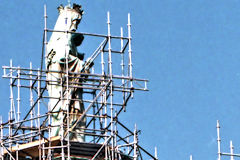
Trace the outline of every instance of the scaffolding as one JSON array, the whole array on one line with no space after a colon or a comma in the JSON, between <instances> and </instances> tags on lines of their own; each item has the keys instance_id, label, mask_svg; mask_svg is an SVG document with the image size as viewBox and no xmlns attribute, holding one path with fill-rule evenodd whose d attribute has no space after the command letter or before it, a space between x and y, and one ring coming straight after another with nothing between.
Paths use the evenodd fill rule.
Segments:
<instances>
[{"instance_id":1,"label":"scaffolding","mask_svg":"<svg viewBox=\"0 0 240 160\"><path fill-rule=\"evenodd\" d=\"M217 134L217 160L230 159L230 160L239 159L240 157L240 153L234 153L234 148L232 140L229 143L229 152L224 152L223 153L221 144L220 129L220 123L218 119L217 122L217 126L216 124ZM193 160L193 156L191 154L190 156L190 160Z\"/></svg>"},{"instance_id":2,"label":"scaffolding","mask_svg":"<svg viewBox=\"0 0 240 160\"><path fill-rule=\"evenodd\" d=\"M95 51L91 55L84 64L82 71L79 73L67 71L51 71L43 69L43 63L48 37L48 33L59 32L68 34L73 32L55 30L47 28L47 14L45 5L44 10L44 19L45 25L43 37L42 57L40 69L33 69L31 62L29 67L24 68L14 66L11 60L9 66L3 66L3 78L10 80L10 109L7 122L3 122L0 118L0 151L2 160L41 159L45 160L58 159L69 159L114 160L128 160L149 159L158 160L156 148L154 156L139 145L139 131L136 125L133 131L123 124L120 120L119 116L126 108L129 101L134 95L134 91L148 91L147 85L148 80L133 77L132 48L131 26L130 15L128 13L127 36L124 37L123 27L120 30L120 36L111 36L110 12L107 13L107 35L103 34L74 32L74 34L81 34L90 39L98 39ZM52 122L51 118L55 112L49 108L48 101L51 99L56 99L56 97L50 97L47 92L47 84L51 82L45 78L48 72L57 73L61 73L65 79L61 79L59 83L67 88L79 88L83 89L83 95L82 99L66 99L62 96L59 98L57 103L62 100L73 101L81 101L85 107L85 111L79 116L74 124L70 125L63 122L59 127L66 128L66 133L62 136L51 137L50 134L52 126ZM80 128L81 134L86 137L85 142L75 142L69 140L69 134L73 132L78 127L77 123L81 122L86 117L86 127ZM71 113L62 111L65 116L69 119ZM80 80L77 82L67 81L76 77ZM120 59L120 63L112 63ZM91 67L91 72L84 72L90 69ZM89 66L94 63L94 68Z\"/></svg>"},{"instance_id":3,"label":"scaffolding","mask_svg":"<svg viewBox=\"0 0 240 160\"><path fill-rule=\"evenodd\" d=\"M216 125L217 131L217 140L218 152L217 156L218 154L218 160L219 160L223 159L227 157L231 159L229 160L234 160L235 157L235 159L238 158L236 159L240 158L240 154L238 153L234 153L234 148L233 143L234 142L230 141L229 146L230 150L229 148L229 152L222 152L221 149L221 144L220 129L220 123L218 119L217 123L217 127Z\"/></svg>"}]
</instances>

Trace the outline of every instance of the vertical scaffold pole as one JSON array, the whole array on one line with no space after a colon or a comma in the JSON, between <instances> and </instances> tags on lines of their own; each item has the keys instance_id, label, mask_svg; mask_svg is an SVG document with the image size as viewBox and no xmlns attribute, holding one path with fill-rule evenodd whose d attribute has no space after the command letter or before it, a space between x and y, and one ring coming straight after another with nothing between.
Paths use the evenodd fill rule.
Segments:
<instances>
[{"instance_id":1,"label":"vertical scaffold pole","mask_svg":"<svg viewBox=\"0 0 240 160\"><path fill-rule=\"evenodd\" d=\"M104 109L105 117L104 123L105 137L105 142L106 142L108 137L107 136L108 133L107 128L108 119L107 118L108 113L107 106L108 108L107 103L107 88L104 92L104 97L103 95L104 103L104 107L105 105ZM108 160L108 147L106 143L105 148L105 160Z\"/></svg>"},{"instance_id":2,"label":"vertical scaffold pole","mask_svg":"<svg viewBox=\"0 0 240 160\"><path fill-rule=\"evenodd\" d=\"M193 160L193 158L191 154L190 156L190 160Z\"/></svg>"},{"instance_id":3,"label":"vertical scaffold pole","mask_svg":"<svg viewBox=\"0 0 240 160\"><path fill-rule=\"evenodd\" d=\"M115 145L116 147L117 145L117 134L118 130L117 125L117 120L115 120L114 136L115 142L114 141ZM118 151L117 153L117 146L115 149L116 153L115 151L115 158L119 156L117 156ZM117 112L115 109L115 119L117 118Z\"/></svg>"},{"instance_id":4,"label":"vertical scaffold pole","mask_svg":"<svg viewBox=\"0 0 240 160\"><path fill-rule=\"evenodd\" d=\"M113 119L114 114L113 107L113 89L112 72L112 62L111 45L111 35L110 24L111 26L110 21L110 14L111 13L107 12L107 16L108 32L108 54L109 52L108 60L109 70L109 74L111 82L110 87L110 102L111 118L111 136L112 150L111 154L113 160L114 158L114 134L113 132L114 128L113 124L114 126Z\"/></svg>"},{"instance_id":5,"label":"vertical scaffold pole","mask_svg":"<svg viewBox=\"0 0 240 160\"><path fill-rule=\"evenodd\" d=\"M231 160L234 160L234 154L233 156L234 152L234 147L232 141L230 141L230 150L231 156Z\"/></svg>"},{"instance_id":6,"label":"vertical scaffold pole","mask_svg":"<svg viewBox=\"0 0 240 160\"><path fill-rule=\"evenodd\" d=\"M33 92L32 91L33 87L32 84L33 86L32 79L32 64L30 61L30 72L29 70L30 78L30 83L29 81L30 85L29 83L30 87L30 100L29 98L30 103L30 107L32 107L34 102L33 101ZM33 113L34 109L32 109L30 113L30 119L33 119ZM33 128L33 120L31 120L30 123L30 127ZM33 132L32 128L31 130L31 134ZM32 137L31 139L32 142ZM32 134L30 135L32 136Z\"/></svg>"},{"instance_id":7,"label":"vertical scaffold pole","mask_svg":"<svg viewBox=\"0 0 240 160\"><path fill-rule=\"evenodd\" d=\"M97 118L93 117L93 133L96 134L96 119ZM93 110L93 115L97 114L96 113L96 104L93 104L92 108L93 108L92 112ZM93 143L96 143L96 138L94 134L93 137ZM95 94L93 94L93 100L95 98Z\"/></svg>"},{"instance_id":8,"label":"vertical scaffold pole","mask_svg":"<svg viewBox=\"0 0 240 160\"><path fill-rule=\"evenodd\" d=\"M125 74L124 69L125 65L124 62L125 64L124 59L123 44L123 29L122 26L120 30L121 34L121 63L122 73L122 77L124 77ZM124 78L122 78L122 86L125 91L125 82ZM125 104L125 100L126 94L124 90L123 93L123 104ZM125 106L123 106L124 108L125 111Z\"/></svg>"},{"instance_id":9,"label":"vertical scaffold pole","mask_svg":"<svg viewBox=\"0 0 240 160\"><path fill-rule=\"evenodd\" d=\"M44 41L45 55L45 59L47 55L47 43L48 45L47 38L47 17L48 19L47 14L47 7L45 3L44 8ZM51 107L52 106L48 105L48 122L49 126L51 123L51 117L50 110L51 112ZM48 149L48 156L49 160L51 160L51 150L52 149ZM51 127L48 127L48 130L49 140L51 136ZM51 147L51 140L49 143L49 148Z\"/></svg>"},{"instance_id":10,"label":"vertical scaffold pole","mask_svg":"<svg viewBox=\"0 0 240 160\"><path fill-rule=\"evenodd\" d=\"M45 54L45 58L47 55L47 43L48 45L47 40L47 8L45 3L44 8L44 42Z\"/></svg>"},{"instance_id":11,"label":"vertical scaffold pole","mask_svg":"<svg viewBox=\"0 0 240 160\"><path fill-rule=\"evenodd\" d=\"M158 156L157 147L155 147L155 159L158 160Z\"/></svg>"},{"instance_id":12,"label":"vertical scaffold pole","mask_svg":"<svg viewBox=\"0 0 240 160\"><path fill-rule=\"evenodd\" d=\"M12 58L10 61L10 102L11 104L10 109L9 120L12 120L13 118L13 110L14 106L13 91L13 86L12 85L13 81L12 76L13 78L13 71L12 66L13 68L12 62Z\"/></svg>"},{"instance_id":13,"label":"vertical scaffold pole","mask_svg":"<svg viewBox=\"0 0 240 160\"><path fill-rule=\"evenodd\" d=\"M124 63L124 59L123 46L123 29L121 26L120 30L121 38L121 62L122 76L124 76L124 65L125 67ZM124 79L122 79L122 85L124 85Z\"/></svg>"},{"instance_id":14,"label":"vertical scaffold pole","mask_svg":"<svg viewBox=\"0 0 240 160\"><path fill-rule=\"evenodd\" d=\"M42 149L41 144L41 135L40 120L40 91L41 93L40 86L40 71L38 67L37 77L38 81L37 91L38 95L37 110L37 115L38 119L37 117L38 123L37 122L38 126L38 128L39 134L38 132L39 136L39 160L40 160L42 159L41 155L42 157L41 147Z\"/></svg>"},{"instance_id":15,"label":"vertical scaffold pole","mask_svg":"<svg viewBox=\"0 0 240 160\"><path fill-rule=\"evenodd\" d=\"M67 100L66 106L67 108L67 151L68 149L67 158L68 160L72 160L70 158L70 119L69 112L70 102L69 98L70 94L69 85L69 66L68 62L69 52L68 50L69 46L68 42L66 42L65 49L66 66L66 84ZM65 23L66 27L65 32L66 30L66 35L67 41L69 37L68 37L70 33L67 33L68 29L67 30L68 16L66 11Z\"/></svg>"},{"instance_id":16,"label":"vertical scaffold pole","mask_svg":"<svg viewBox=\"0 0 240 160\"><path fill-rule=\"evenodd\" d=\"M131 26L130 13L128 13L128 25L127 23L128 29L128 33L129 47L129 51L128 49L129 55L129 74L131 83L130 87L131 85L131 89L133 86L132 77L133 79L132 70L133 65L132 60L132 50L131 43L132 39L131 34Z\"/></svg>"},{"instance_id":17,"label":"vertical scaffold pole","mask_svg":"<svg viewBox=\"0 0 240 160\"><path fill-rule=\"evenodd\" d=\"M41 69L40 76L40 80L42 77L42 75L43 71L42 73L43 68L43 64L45 62L43 62L44 60L47 56L47 9L45 4L44 6L44 27L43 42L42 48L41 63L41 67L40 71ZM41 85L42 81L41 83L40 81L40 87ZM41 90L41 87L40 88Z\"/></svg>"},{"instance_id":18,"label":"vertical scaffold pole","mask_svg":"<svg viewBox=\"0 0 240 160\"><path fill-rule=\"evenodd\" d=\"M3 124L2 116L0 116L0 141L2 144L3 134L3 129L2 122ZM3 160L3 149L1 144L0 146L0 152L1 156L0 154L0 159Z\"/></svg>"},{"instance_id":19,"label":"vertical scaffold pole","mask_svg":"<svg viewBox=\"0 0 240 160\"><path fill-rule=\"evenodd\" d=\"M103 82L102 80L102 85L104 85L104 76L105 72L104 67L105 66L104 57L103 46L101 46L101 61L102 73L103 79L102 77ZM104 102L104 94L102 94L101 97L101 105L104 106L105 105ZM103 107L100 112L101 116L103 115ZM103 124L103 118L100 118L100 123Z\"/></svg>"},{"instance_id":20,"label":"vertical scaffold pole","mask_svg":"<svg viewBox=\"0 0 240 160\"><path fill-rule=\"evenodd\" d=\"M110 12L107 12L107 18L108 32L108 51L109 55L108 59L109 57L108 61L109 69L110 78L113 78L111 77L112 75L112 62L111 47L111 35L110 24L111 26L110 19Z\"/></svg>"},{"instance_id":21,"label":"vertical scaffold pole","mask_svg":"<svg viewBox=\"0 0 240 160\"><path fill-rule=\"evenodd\" d=\"M137 126L135 123L134 136L134 155L133 156L134 160L138 160L137 146L138 142L137 133Z\"/></svg>"},{"instance_id":22,"label":"vertical scaffold pole","mask_svg":"<svg viewBox=\"0 0 240 160\"><path fill-rule=\"evenodd\" d=\"M13 118L13 112L15 111L13 111L15 107L14 105L13 90L13 86L12 82L13 84L13 78L12 80L13 75L13 71L12 58L10 61L10 101L11 107L10 105L9 120L9 138L10 136L9 141L10 141L11 141L12 134L12 123L11 125ZM12 143L10 142L9 145L10 148L12 145Z\"/></svg>"},{"instance_id":23,"label":"vertical scaffold pole","mask_svg":"<svg viewBox=\"0 0 240 160\"><path fill-rule=\"evenodd\" d=\"M104 85L104 81L105 77L104 79L105 71L104 67L105 69L104 65L105 67L104 57L103 46L101 46L101 63L102 75L103 77L102 78L103 82L102 80L102 85ZM102 94L101 97L101 105L104 106L105 105L104 102L104 94ZM103 124L103 118L100 118L100 123ZM101 112L101 117L103 114L103 107L100 112Z\"/></svg>"},{"instance_id":24,"label":"vertical scaffold pole","mask_svg":"<svg viewBox=\"0 0 240 160\"><path fill-rule=\"evenodd\" d=\"M221 160L221 145L220 132L220 127L219 120L217 120L217 137L218 151L218 160Z\"/></svg>"},{"instance_id":25,"label":"vertical scaffold pole","mask_svg":"<svg viewBox=\"0 0 240 160\"><path fill-rule=\"evenodd\" d=\"M104 64L105 66L104 57L103 46L101 46L101 63L102 71L102 75L106 74L105 73L104 67L105 69Z\"/></svg>"},{"instance_id":26,"label":"vertical scaffold pole","mask_svg":"<svg viewBox=\"0 0 240 160\"><path fill-rule=\"evenodd\" d=\"M64 122L62 121L64 121L62 118L61 124L60 128L61 126L60 132L61 130L61 135L64 135ZM61 99L62 106L64 106L63 95L63 91L64 93L63 87L60 89L62 89L61 92L60 97L61 95L60 101ZM62 146L61 150L62 160L65 160L65 154L64 149ZM61 145L63 146L64 144L64 136L61 136ZM63 83L63 78L61 78L61 85L62 87L63 85L64 81Z\"/></svg>"},{"instance_id":27,"label":"vertical scaffold pole","mask_svg":"<svg viewBox=\"0 0 240 160\"><path fill-rule=\"evenodd\" d=\"M20 67L18 67L17 76L18 74L18 79L17 83L18 81L17 86L18 90L17 88L18 92L17 103L17 122L21 121L20 120L20 100L21 102L20 95L20 86L21 88L20 81L20 75L21 77L20 72Z\"/></svg>"}]
</instances>

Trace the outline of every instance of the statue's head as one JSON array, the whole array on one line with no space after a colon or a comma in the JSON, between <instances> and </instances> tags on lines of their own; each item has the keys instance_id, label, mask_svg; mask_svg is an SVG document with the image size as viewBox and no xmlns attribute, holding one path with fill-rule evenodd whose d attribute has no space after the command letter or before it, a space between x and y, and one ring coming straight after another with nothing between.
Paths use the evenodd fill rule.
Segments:
<instances>
[{"instance_id":1,"label":"statue's head","mask_svg":"<svg viewBox=\"0 0 240 160\"><path fill-rule=\"evenodd\" d=\"M73 5L73 9L81 15L85 14L84 13L83 9L82 11L82 6L74 3Z\"/></svg>"},{"instance_id":2,"label":"statue's head","mask_svg":"<svg viewBox=\"0 0 240 160\"><path fill-rule=\"evenodd\" d=\"M84 11L82 10L82 6L74 3L73 6L74 7L65 6L65 7L62 5L61 4L58 8L59 14L59 16L61 16L63 20L64 18L65 26L66 24L70 32L71 31L76 31L79 23L80 23L80 22L82 18L83 13L84 15Z\"/></svg>"}]
</instances>

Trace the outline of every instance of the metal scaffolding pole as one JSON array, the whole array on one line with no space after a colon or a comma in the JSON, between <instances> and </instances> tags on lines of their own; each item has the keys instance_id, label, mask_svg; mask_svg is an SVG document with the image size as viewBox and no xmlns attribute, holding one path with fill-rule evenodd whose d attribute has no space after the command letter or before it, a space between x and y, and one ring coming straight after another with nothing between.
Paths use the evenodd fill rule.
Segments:
<instances>
[{"instance_id":1,"label":"metal scaffolding pole","mask_svg":"<svg viewBox=\"0 0 240 160\"><path fill-rule=\"evenodd\" d=\"M69 98L70 94L69 83L69 61L68 56L69 58L69 52L67 50L69 46L68 42L67 44L66 42L65 49L65 57L66 63L65 67L66 71L66 88L67 100L66 104L67 112L67 159L70 160L71 160L70 155L70 129L69 131L70 127L70 122L69 117L70 119L69 112L70 102ZM67 33L68 29L67 28L68 16L66 12L65 24L66 28L65 30L66 32L66 38L68 41L69 35L71 33Z\"/></svg>"},{"instance_id":2,"label":"metal scaffolding pole","mask_svg":"<svg viewBox=\"0 0 240 160\"><path fill-rule=\"evenodd\" d=\"M61 126L61 135L64 135L64 122L62 121L64 121L62 118L61 124L60 128ZM63 107L64 105L63 96L64 90L63 92L63 88L62 86L60 101L61 99L62 105ZM61 151L62 160L65 160L65 154L64 149L62 146ZM61 136L61 146L65 145L64 144L64 136ZM63 78L61 78L61 85L63 85L64 81L63 83Z\"/></svg>"},{"instance_id":3,"label":"metal scaffolding pole","mask_svg":"<svg viewBox=\"0 0 240 160\"><path fill-rule=\"evenodd\" d=\"M38 71L37 74L38 75L37 80L38 80L37 83L38 84L37 87L38 98L37 105L37 114L38 120L37 118L38 123L36 124L38 124L38 128L39 142L39 160L43 159L42 158L42 153L41 148L42 150L41 141L41 132L40 117L40 97L41 99L40 95L41 96L40 92L41 94L40 87L40 82L41 84L40 79L40 71Z\"/></svg>"},{"instance_id":4,"label":"metal scaffolding pole","mask_svg":"<svg viewBox=\"0 0 240 160\"><path fill-rule=\"evenodd\" d=\"M13 113L15 108L14 104L13 91L13 81L12 77L13 75L13 71L14 70L10 69L10 78L11 76L10 81L10 104L11 102L10 106L11 104L10 108L9 119L10 124L9 125L9 137L12 137L12 124L11 124L13 121L13 114L16 115ZM10 67L12 67L12 60L10 60ZM12 145L12 143L9 143L9 147L13 146ZM11 141L11 138L9 138L9 141ZM16 121L16 116L15 119ZM11 160L11 158L9 159Z\"/></svg>"},{"instance_id":5,"label":"metal scaffolding pole","mask_svg":"<svg viewBox=\"0 0 240 160\"><path fill-rule=\"evenodd\" d=\"M131 24L130 13L128 13L128 25L127 23L128 29L128 33L129 47L129 51L128 49L129 55L129 75L131 79L133 78L132 67L133 67L132 58L132 48L131 43L132 39L131 34ZM132 79L130 83L130 85L132 89L133 85Z\"/></svg>"},{"instance_id":6,"label":"metal scaffolding pole","mask_svg":"<svg viewBox=\"0 0 240 160\"><path fill-rule=\"evenodd\" d=\"M20 83L20 79L18 79L17 84L17 90L18 94L17 101L17 122L21 121L20 120L20 100L21 102L20 95L20 88L21 84ZM20 78L20 67L18 67L17 73Z\"/></svg>"},{"instance_id":7,"label":"metal scaffolding pole","mask_svg":"<svg viewBox=\"0 0 240 160\"><path fill-rule=\"evenodd\" d=\"M218 160L221 160L221 145L220 132L220 128L219 119L217 122L217 137L218 151Z\"/></svg>"},{"instance_id":8,"label":"metal scaffolding pole","mask_svg":"<svg viewBox=\"0 0 240 160\"><path fill-rule=\"evenodd\" d=\"M138 139L137 130L137 126L135 123L134 136L134 141L133 143L134 147L134 156L133 154L134 160L138 160L138 155L137 151Z\"/></svg>"},{"instance_id":9,"label":"metal scaffolding pole","mask_svg":"<svg viewBox=\"0 0 240 160\"><path fill-rule=\"evenodd\" d=\"M29 80L30 84L29 83L30 87L30 100L29 98L30 103L30 107L33 107L34 102L33 99L33 90L32 92L33 88L32 75L32 69L31 71L32 67L32 63L30 61L30 69L29 73L30 77L30 82ZM30 127L33 128L33 116L34 118L33 110L31 110L30 115L30 119L31 119L30 123ZM29 132L34 132L32 130ZM32 142L32 137L31 140Z\"/></svg>"},{"instance_id":10,"label":"metal scaffolding pole","mask_svg":"<svg viewBox=\"0 0 240 160\"><path fill-rule=\"evenodd\" d=\"M158 156L157 147L155 147L155 156L156 160L158 160Z\"/></svg>"},{"instance_id":11,"label":"metal scaffolding pole","mask_svg":"<svg viewBox=\"0 0 240 160\"><path fill-rule=\"evenodd\" d=\"M104 110L105 115L108 115L107 106L107 91L105 89L103 96L104 94L103 98L104 100L104 107L105 105ZM105 137L105 141L107 141L107 134L108 136L107 129L107 125L108 119L107 121L107 116L105 116L104 125L105 125L104 128L105 132L104 133ZM107 150L108 148L106 144L105 146L105 160L109 159L108 158L108 154Z\"/></svg>"},{"instance_id":12,"label":"metal scaffolding pole","mask_svg":"<svg viewBox=\"0 0 240 160\"><path fill-rule=\"evenodd\" d=\"M231 160L234 160L234 155L233 157L234 153L234 147L232 141L230 141L230 150L231 156Z\"/></svg>"},{"instance_id":13,"label":"metal scaffolding pole","mask_svg":"<svg viewBox=\"0 0 240 160\"><path fill-rule=\"evenodd\" d=\"M124 72L125 64L124 57L124 53L125 52L121 53L121 62L122 76L123 78L125 75L125 70ZM120 31L122 39L121 37L121 52L122 52L124 48L122 47L124 47L123 42L123 28L121 27ZM126 92L123 92L123 105L125 103L126 97ZM125 79L122 79L122 86L124 90L125 88ZM126 109L124 105L123 108L124 106L124 111Z\"/></svg>"},{"instance_id":14,"label":"metal scaffolding pole","mask_svg":"<svg viewBox=\"0 0 240 160\"><path fill-rule=\"evenodd\" d=\"M2 122L3 124L2 116L0 116L0 152L1 156L0 159L3 160L4 152L2 145L3 135L3 127Z\"/></svg>"},{"instance_id":15,"label":"metal scaffolding pole","mask_svg":"<svg viewBox=\"0 0 240 160\"><path fill-rule=\"evenodd\" d=\"M190 160L193 160L193 156L191 154L190 156Z\"/></svg>"},{"instance_id":16,"label":"metal scaffolding pole","mask_svg":"<svg viewBox=\"0 0 240 160\"><path fill-rule=\"evenodd\" d=\"M108 52L109 56L108 57L109 73L111 83L110 84L110 101L111 119L110 124L111 122L111 138L112 148L111 155L114 160L114 131L113 133L114 127L113 117L114 112L113 103L113 88L112 73L113 75L112 70L112 61L111 44L111 35L110 24L111 26L110 21L110 14L108 11L107 16L108 32Z\"/></svg>"}]
</instances>

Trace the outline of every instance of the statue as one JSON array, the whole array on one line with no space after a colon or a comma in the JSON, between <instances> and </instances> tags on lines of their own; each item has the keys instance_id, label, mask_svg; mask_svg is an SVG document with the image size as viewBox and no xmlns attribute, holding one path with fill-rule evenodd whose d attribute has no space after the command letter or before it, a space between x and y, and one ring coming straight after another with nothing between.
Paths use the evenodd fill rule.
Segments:
<instances>
[{"instance_id":1,"label":"statue","mask_svg":"<svg viewBox=\"0 0 240 160\"><path fill-rule=\"evenodd\" d=\"M49 106L52 113L51 136L63 136L66 131L67 121L67 107L69 107L70 117L69 119L70 123L70 127L84 111L84 105L82 101L82 96L83 92L82 88L78 87L70 87L78 85L81 81L81 77L69 73L69 92L67 92L66 83L66 75L67 67L69 72L75 72L79 73L82 71L84 62L83 63L84 54L79 54L77 50L77 46L80 46L84 38L82 34L67 33L55 31L68 31L75 32L82 18L83 12L80 5L74 4L72 8L68 6L64 7L62 5L58 8L59 16L55 25L54 31L51 36L47 46L47 51L45 60L47 72L47 78L48 82L47 87L50 99L49 100ZM75 141L81 142L85 141L84 135L80 133L86 125L86 120L84 117L84 120L78 123L76 129L70 135L70 140ZM60 126L64 123L63 127ZM68 102L67 99L71 99Z\"/></svg>"}]
</instances>

